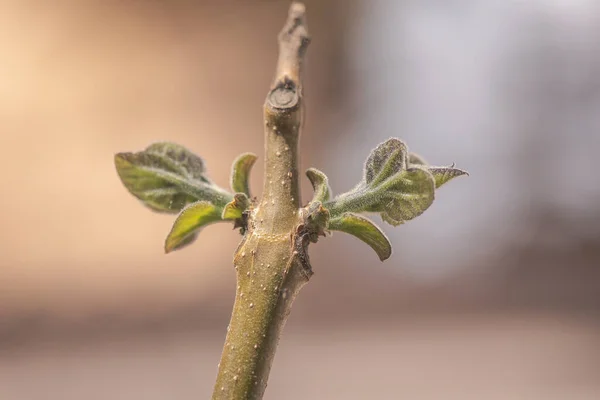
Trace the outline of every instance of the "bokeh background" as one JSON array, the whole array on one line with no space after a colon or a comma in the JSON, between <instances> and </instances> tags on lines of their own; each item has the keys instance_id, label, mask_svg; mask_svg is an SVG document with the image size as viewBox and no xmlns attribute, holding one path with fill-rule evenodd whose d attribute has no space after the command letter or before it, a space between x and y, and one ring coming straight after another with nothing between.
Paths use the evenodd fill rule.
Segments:
<instances>
[{"instance_id":1,"label":"bokeh background","mask_svg":"<svg viewBox=\"0 0 600 400\"><path fill-rule=\"evenodd\" d=\"M396 251L383 265L367 246L341 233L310 247L315 276L298 297L275 360L265 399L600 399L600 188L597 171L600 136L600 3L596 0L376 0L308 0L311 37L306 73L307 119L301 146L302 168L316 167L328 173L334 192L349 190L361 176L362 161L375 144L396 135L433 164L456 164L472 173L442 188L433 206L420 218L395 229L385 226ZM231 160L246 150L262 155L262 105L277 59L275 36L284 21L288 1L170 1L162 0L62 1L0 0L0 398L4 400L209 399L235 291L231 255L240 237L225 223L205 230L195 245L165 257L161 247L174 217L150 213L124 190L114 170L113 153L140 150L153 141L171 140L185 145L205 158L212 179L226 187ZM255 168L252 183L256 192L261 188L262 168Z\"/></svg>"}]
</instances>

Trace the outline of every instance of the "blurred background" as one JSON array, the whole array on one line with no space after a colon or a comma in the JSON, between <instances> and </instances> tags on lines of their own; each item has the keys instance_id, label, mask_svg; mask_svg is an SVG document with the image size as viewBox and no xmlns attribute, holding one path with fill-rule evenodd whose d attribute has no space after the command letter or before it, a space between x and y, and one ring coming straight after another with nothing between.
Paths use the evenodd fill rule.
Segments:
<instances>
[{"instance_id":1,"label":"blurred background","mask_svg":"<svg viewBox=\"0 0 600 400\"><path fill-rule=\"evenodd\" d=\"M370 149L391 136L399 137L434 165L456 164L472 173L442 188L432 206L422 217L395 229L384 226L394 245L393 258L381 264L372 250L349 235L338 234L309 248L315 275L298 298L275 360L265 399L600 399L600 187L596 172L600 138L600 2L593 0L380 0L374 1L308 0L308 21L313 41L309 49L306 75L307 121L301 144L302 169L314 166L328 173L335 193L348 190L360 179L362 164ZM181 143L205 158L212 179L226 187L231 161L241 152L252 151L262 156L262 104L275 69L277 34L285 18L288 1L186 1L146 0L37 2L25 0L0 0L0 181L0 398L4 400L209 399L234 296L235 278L230 257L240 238L226 223L209 227L193 246L166 256L161 249L174 217L150 213L125 191L114 170L113 153L140 150L156 140ZM251 180L256 192L261 188L262 168L257 167ZM305 199L312 193L305 179Z\"/></svg>"}]
</instances>

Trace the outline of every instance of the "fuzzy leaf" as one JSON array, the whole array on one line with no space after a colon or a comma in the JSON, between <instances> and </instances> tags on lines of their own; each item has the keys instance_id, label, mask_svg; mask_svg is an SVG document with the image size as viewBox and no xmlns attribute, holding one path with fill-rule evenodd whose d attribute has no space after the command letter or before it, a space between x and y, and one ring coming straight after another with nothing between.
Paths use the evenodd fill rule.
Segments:
<instances>
[{"instance_id":1,"label":"fuzzy leaf","mask_svg":"<svg viewBox=\"0 0 600 400\"><path fill-rule=\"evenodd\" d=\"M231 188L236 193L243 193L250 197L251 197L249 187L249 177L250 171L257 158L256 154L250 153L244 153L237 157L232 166L231 181Z\"/></svg>"},{"instance_id":2,"label":"fuzzy leaf","mask_svg":"<svg viewBox=\"0 0 600 400\"><path fill-rule=\"evenodd\" d=\"M412 165L427 165L427 163L420 155L413 153L409 153L409 159L408 163Z\"/></svg>"},{"instance_id":3,"label":"fuzzy leaf","mask_svg":"<svg viewBox=\"0 0 600 400\"><path fill-rule=\"evenodd\" d=\"M456 177L464 175L468 175L468 172L455 168L453 164L452 166L446 167L427 167L432 174L435 180L436 188L438 188L447 182Z\"/></svg>"},{"instance_id":4,"label":"fuzzy leaf","mask_svg":"<svg viewBox=\"0 0 600 400\"><path fill-rule=\"evenodd\" d=\"M231 195L215 185L206 176L203 160L183 147L172 143L156 143L149 146L146 150L135 153L119 153L115 155L115 163L117 171L125 187L146 206L157 212L177 213L188 204L200 200L206 200L222 206L231 200Z\"/></svg>"},{"instance_id":5,"label":"fuzzy leaf","mask_svg":"<svg viewBox=\"0 0 600 400\"><path fill-rule=\"evenodd\" d=\"M167 251L165 246L165 253L169 254L168 253L176 250L180 250L195 242L198 237L199 233L199 231L197 231L187 236L182 240L174 247L168 251Z\"/></svg>"},{"instance_id":6,"label":"fuzzy leaf","mask_svg":"<svg viewBox=\"0 0 600 400\"><path fill-rule=\"evenodd\" d=\"M188 244L194 240L199 230L206 225L217 222L221 220L221 210L212 203L204 201L199 201L189 205L183 209L176 219L170 232L165 241L165 252L167 253L180 248Z\"/></svg>"},{"instance_id":7,"label":"fuzzy leaf","mask_svg":"<svg viewBox=\"0 0 600 400\"><path fill-rule=\"evenodd\" d=\"M374 149L369 156L365 164L365 175L364 179L367 185L374 186L379 184L388 178L406 169L408 152L405 144L397 138L391 138Z\"/></svg>"},{"instance_id":8,"label":"fuzzy leaf","mask_svg":"<svg viewBox=\"0 0 600 400\"><path fill-rule=\"evenodd\" d=\"M352 213L346 213L339 217L329 221L329 229L348 233L356 237L372 247L379 257L382 262L391 256L392 250L391 244L386 236L373 222L366 218Z\"/></svg>"},{"instance_id":9,"label":"fuzzy leaf","mask_svg":"<svg viewBox=\"0 0 600 400\"><path fill-rule=\"evenodd\" d=\"M174 171L191 179L196 179L210 184L210 181L205 174L206 170L203 159L182 146L174 143L166 142L159 142L150 145L146 148L145 153L152 154L160 157L164 163L169 163Z\"/></svg>"},{"instance_id":10,"label":"fuzzy leaf","mask_svg":"<svg viewBox=\"0 0 600 400\"><path fill-rule=\"evenodd\" d=\"M365 164L365 171L363 181L353 190L337 197L324 205L331 213L333 219L347 212L380 212L383 220L395 226L401 224L422 214L432 203L434 199L435 183L433 176L425 166L408 164L409 155L406 145L398 139L391 138L372 151Z\"/></svg>"},{"instance_id":11,"label":"fuzzy leaf","mask_svg":"<svg viewBox=\"0 0 600 400\"><path fill-rule=\"evenodd\" d=\"M413 153L409 153L409 165L421 165L425 166L433 175L435 180L436 188L438 188L445 183L456 177L463 175L468 175L468 172L455 168L453 164L447 167L443 167L429 166L425 160L417 154Z\"/></svg>"},{"instance_id":12,"label":"fuzzy leaf","mask_svg":"<svg viewBox=\"0 0 600 400\"><path fill-rule=\"evenodd\" d=\"M305 172L312 185L314 192L313 201L317 201L324 202L329 200L331 195L331 190L328 184L328 179L326 175L322 172L315 168L310 168Z\"/></svg>"},{"instance_id":13,"label":"fuzzy leaf","mask_svg":"<svg viewBox=\"0 0 600 400\"><path fill-rule=\"evenodd\" d=\"M435 182L433 176L427 169L414 166L402 172L387 189L381 191L381 199L367 210L372 211L380 211L382 219L391 225L396 226L413 219L422 214L434 201Z\"/></svg>"},{"instance_id":14,"label":"fuzzy leaf","mask_svg":"<svg viewBox=\"0 0 600 400\"><path fill-rule=\"evenodd\" d=\"M250 202L247 196L243 193L238 193L234 195L234 199L225 206L222 213L221 218L225 220L235 220L241 218L244 211L248 209L250 205Z\"/></svg>"}]
</instances>

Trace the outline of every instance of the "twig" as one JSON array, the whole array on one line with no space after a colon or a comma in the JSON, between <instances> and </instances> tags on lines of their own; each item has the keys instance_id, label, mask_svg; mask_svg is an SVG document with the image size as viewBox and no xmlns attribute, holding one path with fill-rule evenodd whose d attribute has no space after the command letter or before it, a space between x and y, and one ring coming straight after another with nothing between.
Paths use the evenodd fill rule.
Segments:
<instances>
[{"instance_id":1,"label":"twig","mask_svg":"<svg viewBox=\"0 0 600 400\"><path fill-rule=\"evenodd\" d=\"M265 176L262 198L257 206L250 212L246 234L234 257L234 263L237 273L237 287L235 301L212 399L261 399L265 390L279 338L297 293L308 280L312 273L305 250L307 243L303 232L304 216L300 206L298 167L298 141L302 120L302 63L309 40L305 18L305 6L294 2L289 9L288 18L279 36L279 57L275 77L264 106L265 136Z\"/></svg>"}]
</instances>

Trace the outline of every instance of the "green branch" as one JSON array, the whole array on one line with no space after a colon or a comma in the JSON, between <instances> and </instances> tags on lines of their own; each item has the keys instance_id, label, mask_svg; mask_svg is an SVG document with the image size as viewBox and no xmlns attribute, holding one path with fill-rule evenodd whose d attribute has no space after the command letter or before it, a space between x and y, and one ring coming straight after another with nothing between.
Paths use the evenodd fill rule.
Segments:
<instances>
[{"instance_id":1,"label":"green branch","mask_svg":"<svg viewBox=\"0 0 600 400\"><path fill-rule=\"evenodd\" d=\"M306 253L306 245L301 234L302 216L300 212L300 198L298 168L298 141L302 119L302 90L301 73L302 59L309 41L303 4L292 4L287 21L279 36L279 59L275 78L264 104L265 149L265 176L262 197L259 203L249 211L249 218L244 238L234 258L238 284L235 301L212 399L260 399L264 393L278 341L296 295L312 274Z\"/></svg>"},{"instance_id":2,"label":"green branch","mask_svg":"<svg viewBox=\"0 0 600 400\"><path fill-rule=\"evenodd\" d=\"M262 195L259 201L250 194L249 175L257 157L250 153L241 154L233 163L230 182L231 192L213 183L207 176L203 160L182 146L164 142L153 144L138 153L120 153L115 156L115 165L120 178L130 193L153 211L178 214L164 245L166 253L181 249L194 241L205 226L220 222L232 222L244 237L233 257L237 283L235 300L212 398L216 400L259 400L263 396L279 339L296 296L313 274L307 251L309 245L334 230L348 233L368 244L383 262L392 255L392 247L384 232L372 221L361 214L377 212L386 223L396 226L416 218L431 206L438 188L453 178L467 173L454 167L432 167L408 149L402 140L392 138L377 146L367 158L362 179L354 189L334 197L325 174L312 167L305 172L314 190L313 199L303 206L300 199L298 157L298 142L303 115L302 64L309 41L303 4L292 3L287 20L279 36L279 56L275 76L264 105L265 173Z\"/></svg>"}]
</instances>

